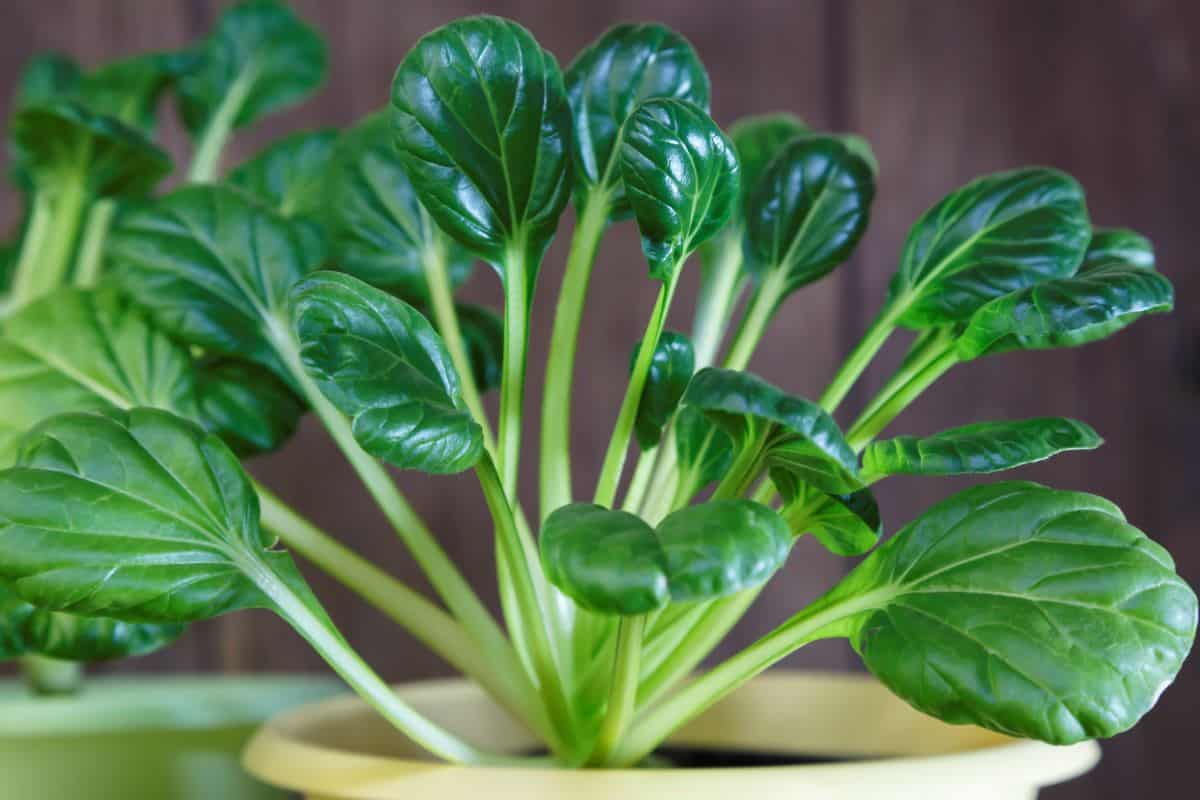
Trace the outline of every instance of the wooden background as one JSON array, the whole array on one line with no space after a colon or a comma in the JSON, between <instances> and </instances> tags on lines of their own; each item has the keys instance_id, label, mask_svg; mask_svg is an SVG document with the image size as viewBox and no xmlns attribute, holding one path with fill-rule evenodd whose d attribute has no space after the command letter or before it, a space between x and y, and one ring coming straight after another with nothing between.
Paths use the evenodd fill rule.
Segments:
<instances>
[{"instance_id":1,"label":"wooden background","mask_svg":"<svg viewBox=\"0 0 1200 800\"><path fill-rule=\"evenodd\" d=\"M894 430L921 433L975 420L1052 414L1077 416L1093 424L1108 441L1099 452L1065 456L1023 474L1059 487L1093 490L1118 502L1132 520L1173 551L1185 576L1200 583L1200 414L1200 264L1200 5L1186 0L974 0L970 2L895 0L566 2L562 0L453 0L425 3L378 0L303 0L298 10L328 36L332 65L329 81L315 100L238 137L234 161L285 129L345 124L384 103L392 71L418 35L456 16L485 11L519 19L564 63L612 23L632 19L658 20L678 29L696 45L712 76L714 114L723 125L746 113L788 108L820 127L861 132L873 143L882 167L873 223L851 264L787 303L752 367L789 390L815 397L877 309L907 229L918 214L943 194L981 172L1039 162L1064 168L1084 182L1095 222L1133 226L1156 241L1161 269L1176 283L1179 307L1173 316L1148 319L1114 340L1078 351L1004 356L959 368L898 421ZM0 82L8 86L31 53L53 47L91 63L133 51L181 45L207 30L222 3L191 0L7 0L0 12ZM580 486L594 480L625 378L627 357L654 300L632 227L626 223L604 242L584 326L574 445ZM1192 766L1200 676L1195 658L1159 707L1139 728L1105 745L1106 759L1091 776L1046 793L1049 798L1180 797ZM416 582L413 568L323 433L310 422L287 450L255 463L254 470L297 506L382 565ZM197 670L321 669L299 638L267 615L243 615L196 626L175 648L121 668ZM490 525L473 481L400 475L400 482L474 581L492 595ZM388 679L441 675L446 668L330 582L314 575L314 586L350 639ZM829 584L847 566L808 543L800 547L727 646L759 635ZM570 224L568 219L545 264L534 322L529 418L535 421L540 375ZM967 481L891 480L880 491L889 531ZM797 664L852 668L854 656L840 645L822 642L794 659ZM899 343L869 374L848 405L858 406L882 381L899 356ZM499 298L494 276L480 269L467 290L479 300ZM675 328L687 329L690 283L676 303ZM0 199L0 221L7 225L16 215L16 197ZM523 485L534 487L536 452L527 450ZM177 126L166 125L171 149L187 157Z\"/></svg>"}]
</instances>

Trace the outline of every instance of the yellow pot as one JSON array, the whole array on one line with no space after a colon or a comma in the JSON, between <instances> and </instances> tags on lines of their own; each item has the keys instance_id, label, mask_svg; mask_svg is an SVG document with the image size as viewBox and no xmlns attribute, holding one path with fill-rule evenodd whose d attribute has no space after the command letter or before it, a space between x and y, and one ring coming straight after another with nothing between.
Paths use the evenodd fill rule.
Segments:
<instances>
[{"instance_id":1,"label":"yellow pot","mask_svg":"<svg viewBox=\"0 0 1200 800\"><path fill-rule=\"evenodd\" d=\"M433 762L357 698L340 698L302 707L271 720L249 743L243 760L250 772L270 784L298 791L312 800L447 800L489 798L532 800L720 800L907 798L923 800L1030 800L1041 787L1080 775L1097 763L1100 748L1093 742L1064 747L1012 739L971 726L951 726L918 713L868 676L776 671L756 679L683 728L671 740L671 744L776 754L851 759L818 765L690 769L582 770L460 767ZM481 747L517 754L537 747L535 740L472 684L462 681L438 681L399 686L398 693L418 710Z\"/></svg>"}]
</instances>

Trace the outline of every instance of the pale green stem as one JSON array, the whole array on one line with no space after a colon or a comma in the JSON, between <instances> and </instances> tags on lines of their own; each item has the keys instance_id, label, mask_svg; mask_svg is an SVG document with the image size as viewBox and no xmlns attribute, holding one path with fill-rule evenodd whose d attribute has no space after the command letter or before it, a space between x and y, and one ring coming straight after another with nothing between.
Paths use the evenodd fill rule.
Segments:
<instances>
[{"instance_id":1,"label":"pale green stem","mask_svg":"<svg viewBox=\"0 0 1200 800\"><path fill-rule=\"evenodd\" d=\"M496 459L506 498L515 505L521 447L523 407L529 328L529 300L527 281L529 265L524 241L519 239L508 246L503 265L504 278L503 353L498 441Z\"/></svg>"},{"instance_id":2,"label":"pale green stem","mask_svg":"<svg viewBox=\"0 0 1200 800\"><path fill-rule=\"evenodd\" d=\"M252 66L246 69L239 78L232 83L204 129L193 156L188 175L188 181L194 183L210 183L217 179L219 171L222 152L232 132L235 121L244 104L256 78L257 70Z\"/></svg>"},{"instance_id":3,"label":"pale green stem","mask_svg":"<svg viewBox=\"0 0 1200 800\"><path fill-rule=\"evenodd\" d=\"M903 362L874 397L859 414L859 418L864 419L871 416L897 391L943 354L948 347L952 347L954 339L950 329L930 329L923 333L915 342Z\"/></svg>"},{"instance_id":4,"label":"pale green stem","mask_svg":"<svg viewBox=\"0 0 1200 800\"><path fill-rule=\"evenodd\" d=\"M552 511L572 501L570 447L572 383L580 324L598 244L608 223L612 195L602 187L588 189L581 204L556 308L546 368L542 412L540 463L540 511L543 519Z\"/></svg>"},{"instance_id":5,"label":"pale green stem","mask_svg":"<svg viewBox=\"0 0 1200 800\"><path fill-rule=\"evenodd\" d=\"M766 277L755 292L728 353L724 366L728 369L745 370L754 352L765 333L767 327L787 290L787 272L779 267L766 272Z\"/></svg>"},{"instance_id":6,"label":"pale green stem","mask_svg":"<svg viewBox=\"0 0 1200 800\"><path fill-rule=\"evenodd\" d=\"M83 174L65 173L57 186L49 208L49 224L44 233L36 228L41 221L31 220L32 235L41 240L35 264L20 263L12 293L14 309L38 298L63 284L68 274L76 242L78 229L88 198L86 180ZM34 209L34 215L48 211L41 204L41 192Z\"/></svg>"},{"instance_id":7,"label":"pale green stem","mask_svg":"<svg viewBox=\"0 0 1200 800\"><path fill-rule=\"evenodd\" d=\"M30 296L35 274L40 268L43 254L48 244L48 240L54 225L54 217L53 204L46 193L40 191L35 194L12 281L12 304L14 308L22 304Z\"/></svg>"},{"instance_id":8,"label":"pale green stem","mask_svg":"<svg viewBox=\"0 0 1200 800\"><path fill-rule=\"evenodd\" d=\"M637 695L640 672L640 655L645 622L645 616L623 617L619 622L616 647L613 660L613 670L607 709L595 746L589 761L593 765L604 765L624 735L633 716Z\"/></svg>"},{"instance_id":9,"label":"pale green stem","mask_svg":"<svg viewBox=\"0 0 1200 800\"><path fill-rule=\"evenodd\" d=\"M870 441L887 427L891 422L932 384L959 361L953 349L949 349L944 351L927 365L909 381L890 395L886 400L878 404L875 410L868 416L863 416L847 431L846 440L856 452L861 452Z\"/></svg>"},{"instance_id":10,"label":"pale green stem","mask_svg":"<svg viewBox=\"0 0 1200 800\"><path fill-rule=\"evenodd\" d=\"M737 498L742 496L762 470L762 460L765 447L765 441L748 441L731 464L714 491L712 499L717 500Z\"/></svg>"},{"instance_id":11,"label":"pale green stem","mask_svg":"<svg viewBox=\"0 0 1200 800\"><path fill-rule=\"evenodd\" d=\"M79 693L83 683L83 665L79 662L57 659L35 654L29 654L21 657L20 662L22 673L28 687L35 694L45 696L59 696Z\"/></svg>"},{"instance_id":12,"label":"pale green stem","mask_svg":"<svg viewBox=\"0 0 1200 800\"><path fill-rule=\"evenodd\" d=\"M903 309L897 306L888 304L879 314L869 327L861 340L845 361L819 400L819 404L825 411L832 413L842 402L895 329L895 323Z\"/></svg>"},{"instance_id":13,"label":"pale green stem","mask_svg":"<svg viewBox=\"0 0 1200 800\"><path fill-rule=\"evenodd\" d=\"M658 455L658 447L656 446L641 453L632 478L626 492L622 506L623 510L634 512L640 507L650 483Z\"/></svg>"},{"instance_id":14,"label":"pale green stem","mask_svg":"<svg viewBox=\"0 0 1200 800\"><path fill-rule=\"evenodd\" d=\"M742 270L743 252L740 228L724 233L717 244L716 262L708 272L698 300L693 331L693 342L696 370L706 367L715 362L745 276Z\"/></svg>"},{"instance_id":15,"label":"pale green stem","mask_svg":"<svg viewBox=\"0 0 1200 800\"><path fill-rule=\"evenodd\" d=\"M109 199L99 199L93 203L88 213L74 275L74 284L85 288L94 286L98 280L103 266L104 247L116 210L116 201Z\"/></svg>"}]
</instances>

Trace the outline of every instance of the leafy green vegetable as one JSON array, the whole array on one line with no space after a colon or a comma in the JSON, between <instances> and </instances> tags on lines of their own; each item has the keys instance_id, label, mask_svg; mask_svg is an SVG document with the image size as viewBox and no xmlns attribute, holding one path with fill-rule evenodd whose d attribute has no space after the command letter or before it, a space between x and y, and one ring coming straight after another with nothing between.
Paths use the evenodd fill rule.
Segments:
<instances>
[{"instance_id":1,"label":"leafy green vegetable","mask_svg":"<svg viewBox=\"0 0 1200 800\"><path fill-rule=\"evenodd\" d=\"M707 367L694 376L682 400L684 405L697 408L727 433L738 450L756 449L760 451L762 464L777 472L788 473L829 493L842 494L862 488L857 458L831 417L819 407L802 398L788 395L780 389L749 373Z\"/></svg>"},{"instance_id":2,"label":"leafy green vegetable","mask_svg":"<svg viewBox=\"0 0 1200 800\"><path fill-rule=\"evenodd\" d=\"M1114 228L1110 229L1095 229L1078 272L1085 272L1095 267L1117 262L1133 267L1151 269L1155 268L1155 256L1152 244L1143 236L1132 230Z\"/></svg>"},{"instance_id":3,"label":"leafy green vegetable","mask_svg":"<svg viewBox=\"0 0 1200 800\"><path fill-rule=\"evenodd\" d=\"M331 128L292 134L276 141L261 152L232 171L228 177L228 182L242 189L285 216L308 215L324 217L327 198L323 195L326 190L324 179L339 133Z\"/></svg>"},{"instance_id":4,"label":"leafy green vegetable","mask_svg":"<svg viewBox=\"0 0 1200 800\"><path fill-rule=\"evenodd\" d=\"M745 117L735 122L728 132L734 145L741 170L741 185L743 197L747 198L757 187L768 166L787 145L810 130L803 120L789 112L776 112Z\"/></svg>"},{"instance_id":5,"label":"leafy green vegetable","mask_svg":"<svg viewBox=\"0 0 1200 800\"><path fill-rule=\"evenodd\" d=\"M670 602L684 603L727 595L763 583L780 567L788 554L792 538L783 520L767 507L746 500L718 500L678 510L663 520L655 530L631 513L583 503L570 504L550 514L542 529L541 552L548 579L584 607L601 614L637 615L659 608Z\"/></svg>"},{"instance_id":6,"label":"leafy green vegetable","mask_svg":"<svg viewBox=\"0 0 1200 800\"><path fill-rule=\"evenodd\" d=\"M503 324L501 318L489 309L480 306L468 304L457 304L456 311L466 345L468 357L476 386L481 393L499 386L501 379L503 346Z\"/></svg>"},{"instance_id":7,"label":"leafy green vegetable","mask_svg":"<svg viewBox=\"0 0 1200 800\"><path fill-rule=\"evenodd\" d=\"M144 54L105 64L83 75L78 85L78 100L94 112L111 116L149 136L153 135L157 127L158 105L165 91L196 66L197 61L193 53L154 52Z\"/></svg>"},{"instance_id":8,"label":"leafy green vegetable","mask_svg":"<svg viewBox=\"0 0 1200 800\"><path fill-rule=\"evenodd\" d=\"M967 489L930 509L863 562L830 595L875 598L875 607L857 617L850 639L869 669L888 687L922 711L949 722L977 724L1000 732L1062 744L1119 733L1134 724L1152 705L1177 672L1195 637L1196 596L1176 574L1168 553L1126 522L1113 504L1091 495L1010 482Z\"/></svg>"},{"instance_id":9,"label":"leafy green vegetable","mask_svg":"<svg viewBox=\"0 0 1200 800\"><path fill-rule=\"evenodd\" d=\"M424 36L398 66L391 97L399 153L421 203L441 228L494 265L504 265L507 249L517 243L539 257L553 235L570 191L571 118L561 74L555 60L520 24L494 17L481 16L457 20ZM531 293L536 269L525 276L527 293Z\"/></svg>"},{"instance_id":10,"label":"leafy green vegetable","mask_svg":"<svg viewBox=\"0 0 1200 800\"><path fill-rule=\"evenodd\" d=\"M158 326L184 341L223 354L249 359L268 366L285 379L291 378L277 351L280 338L287 334L287 292L324 259L304 230L235 189L207 185L186 187L122 214L109 238L108 253L115 279L149 311Z\"/></svg>"},{"instance_id":11,"label":"leafy green vegetable","mask_svg":"<svg viewBox=\"0 0 1200 800\"><path fill-rule=\"evenodd\" d=\"M882 534L882 520L877 501L869 488L842 495L827 494L795 479L790 473L777 470L772 472L772 480L784 498L785 504L782 514L796 535L810 533L827 549L836 555L847 556L862 555L875 546Z\"/></svg>"},{"instance_id":12,"label":"leafy green vegetable","mask_svg":"<svg viewBox=\"0 0 1200 800\"><path fill-rule=\"evenodd\" d=\"M83 617L65 613L41 610L25 602L4 582L0 580L0 660L35 654L62 660L93 662L147 654L171 643L183 632L185 626L176 624L149 624L122 622L101 617Z\"/></svg>"},{"instance_id":13,"label":"leafy green vegetable","mask_svg":"<svg viewBox=\"0 0 1200 800\"><path fill-rule=\"evenodd\" d=\"M802 136L789 143L769 164L748 197L746 212L746 238L752 257L748 262L752 271L761 277L764 270L780 270L786 275L784 292L790 292L827 274L848 257L865 230L875 189L873 173L868 163L835 136Z\"/></svg>"},{"instance_id":14,"label":"leafy green vegetable","mask_svg":"<svg viewBox=\"0 0 1200 800\"><path fill-rule=\"evenodd\" d=\"M703 488L719 479L727 470L733 458L733 443L727 433L715 424L696 407L685 404L679 410L675 419L676 449L681 481L684 485L684 493L688 499Z\"/></svg>"},{"instance_id":15,"label":"leafy green vegetable","mask_svg":"<svg viewBox=\"0 0 1200 800\"><path fill-rule=\"evenodd\" d=\"M650 265L650 277L666 282L670 281L685 257L720 230L735 209L739 190L739 169L734 147L702 108L681 100L655 99L640 104L624 123L619 159L627 196L641 231L643 251Z\"/></svg>"},{"instance_id":16,"label":"leafy green vegetable","mask_svg":"<svg viewBox=\"0 0 1200 800\"><path fill-rule=\"evenodd\" d=\"M1050 279L1068 277L1077 270L1092 235L1082 189L1072 178L1058 171L1042 168L1029 168L985 176L955 191L922 215L909 234L898 269L889 286L888 304L903 310L899 323L914 329L965 321L988 301Z\"/></svg>"},{"instance_id":17,"label":"leafy green vegetable","mask_svg":"<svg viewBox=\"0 0 1200 800\"><path fill-rule=\"evenodd\" d=\"M397 151L389 114L380 111L365 118L341 136L334 148L330 168L321 192L326 194L321 213L330 235L331 260L339 269L377 286L391 289L410 299L428 298L423 262L435 248L446 261L451 286L462 284L471 273L473 257L462 247L441 233L420 203Z\"/></svg>"},{"instance_id":18,"label":"leafy green vegetable","mask_svg":"<svg viewBox=\"0 0 1200 800\"><path fill-rule=\"evenodd\" d=\"M903 436L869 444L863 454L863 471L878 476L894 474L942 475L991 473L1041 461L1063 452L1098 448L1103 441L1090 426L1072 419L1052 417L1010 421L977 423L951 429L926 437Z\"/></svg>"},{"instance_id":19,"label":"leafy green vegetable","mask_svg":"<svg viewBox=\"0 0 1200 800\"><path fill-rule=\"evenodd\" d=\"M146 316L126 299L109 289L91 291L63 288L28 305L5 320L0 337L0 406L5 410L0 419L0 467L13 464L21 436L41 420L63 412L117 409L140 405L159 407L187 415L191 411L195 382L188 353L152 326Z\"/></svg>"},{"instance_id":20,"label":"leafy green vegetable","mask_svg":"<svg viewBox=\"0 0 1200 800\"><path fill-rule=\"evenodd\" d=\"M50 101L74 94L83 76L77 62L65 55L54 52L34 54L24 65L16 83L13 100L13 108L19 110L32 106L45 104Z\"/></svg>"},{"instance_id":21,"label":"leafy green vegetable","mask_svg":"<svg viewBox=\"0 0 1200 800\"><path fill-rule=\"evenodd\" d=\"M304 404L288 386L256 365L236 359L213 358L201 361L197 368L196 389L196 418L206 429L217 433L237 455L246 456L269 452L279 448L295 433L299 420L305 409Z\"/></svg>"},{"instance_id":22,"label":"leafy green vegetable","mask_svg":"<svg viewBox=\"0 0 1200 800\"><path fill-rule=\"evenodd\" d=\"M292 295L293 323L305 368L332 403L352 418L353 435L367 452L399 467L434 473L455 473L472 467L483 452L482 430L464 405L458 377L439 337L421 313L401 301L350 276L321 271L298 285Z\"/></svg>"},{"instance_id":23,"label":"leafy green vegetable","mask_svg":"<svg viewBox=\"0 0 1200 800\"><path fill-rule=\"evenodd\" d=\"M572 150L576 177L583 184L602 187L613 193L613 217L628 213L616 154L621 127L639 103L652 98L671 98L690 102L707 111L710 100L709 79L697 54L689 42L677 33L657 24L618 24L580 53L566 71L564 80L574 122L574 146Z\"/></svg>"},{"instance_id":24,"label":"leafy green vegetable","mask_svg":"<svg viewBox=\"0 0 1200 800\"><path fill-rule=\"evenodd\" d=\"M694 354L690 340L682 334L666 331L661 336L653 354L653 358L644 388L635 424L635 433L640 447L646 451L658 444L665 426L674 413L694 371ZM640 348L640 343L635 347L631 359L631 370Z\"/></svg>"}]
</instances>

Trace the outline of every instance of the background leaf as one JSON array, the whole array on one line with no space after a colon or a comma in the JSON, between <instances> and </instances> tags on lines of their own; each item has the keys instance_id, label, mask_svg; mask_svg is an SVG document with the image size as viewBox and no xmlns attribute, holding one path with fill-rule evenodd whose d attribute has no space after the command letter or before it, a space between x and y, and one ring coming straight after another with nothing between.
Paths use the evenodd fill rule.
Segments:
<instances>
[{"instance_id":1,"label":"background leaf","mask_svg":"<svg viewBox=\"0 0 1200 800\"><path fill-rule=\"evenodd\" d=\"M720 478L728 468L733 458L734 445L728 434L696 407L684 404L680 407L675 421L676 449L681 481L691 484L683 490L688 498Z\"/></svg>"},{"instance_id":2,"label":"background leaf","mask_svg":"<svg viewBox=\"0 0 1200 800\"><path fill-rule=\"evenodd\" d=\"M797 479L793 473L776 469L769 473L772 481L784 499L784 506L781 512L796 536L811 533L828 551L841 556L855 556L864 554L873 548L882 535L882 521L878 502L869 488L839 495L826 493Z\"/></svg>"},{"instance_id":3,"label":"background leaf","mask_svg":"<svg viewBox=\"0 0 1200 800\"><path fill-rule=\"evenodd\" d=\"M665 330L661 335L655 349L639 405L635 425L635 434L640 447L644 450L657 446L662 436L664 428L674 413L694 371L695 360L694 353L690 340L682 334ZM632 352L630 369L632 370L640 347L640 340Z\"/></svg>"},{"instance_id":4,"label":"background leaf","mask_svg":"<svg viewBox=\"0 0 1200 800\"><path fill-rule=\"evenodd\" d=\"M741 172L741 189L744 200L756 190L762 177L771 161L792 141L811 130L800 117L788 112L772 112L744 117L735 122L729 129L729 135L734 145Z\"/></svg>"},{"instance_id":5,"label":"background leaf","mask_svg":"<svg viewBox=\"0 0 1200 800\"><path fill-rule=\"evenodd\" d=\"M197 60L193 53L151 52L104 64L83 75L78 84L78 100L96 113L111 116L150 137L154 136L158 121L158 106L163 94L181 77L197 65Z\"/></svg>"},{"instance_id":6,"label":"background leaf","mask_svg":"<svg viewBox=\"0 0 1200 800\"><path fill-rule=\"evenodd\" d=\"M229 358L203 359L197 366L196 395L196 420L208 430L215 432L237 454L242 457L270 452L282 446L295 432L306 406L290 388L270 373L251 363Z\"/></svg>"},{"instance_id":7,"label":"background leaf","mask_svg":"<svg viewBox=\"0 0 1200 800\"><path fill-rule=\"evenodd\" d=\"M252 195L284 216L311 216L321 221L324 217L325 191L324 180L339 133L332 128L291 134L275 141L262 151L230 172L227 181Z\"/></svg>"}]
</instances>

